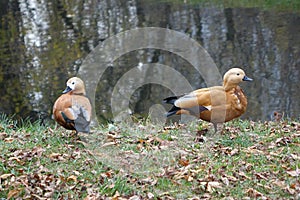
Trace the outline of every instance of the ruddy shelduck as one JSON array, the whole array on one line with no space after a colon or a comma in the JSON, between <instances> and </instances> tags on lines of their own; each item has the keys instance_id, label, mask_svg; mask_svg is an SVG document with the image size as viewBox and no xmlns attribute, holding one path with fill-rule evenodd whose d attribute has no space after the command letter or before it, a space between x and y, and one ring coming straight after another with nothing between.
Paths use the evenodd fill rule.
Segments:
<instances>
[{"instance_id":1,"label":"ruddy shelduck","mask_svg":"<svg viewBox=\"0 0 300 200\"><path fill-rule=\"evenodd\" d=\"M212 122L216 132L217 130L217 124L227 122L240 116L246 111L247 103L247 99L243 91L238 85L243 81L252 81L252 79L246 76L244 71L239 68L232 68L225 73L223 79L223 86L214 86L212 87L199 89L191 92L191 93L177 97L175 96L164 99L165 104L166 103L174 105L168 113L167 112L167 117L175 114L178 115L184 114L191 115L195 116L205 121Z\"/></svg>"},{"instance_id":2,"label":"ruddy shelduck","mask_svg":"<svg viewBox=\"0 0 300 200\"><path fill-rule=\"evenodd\" d=\"M84 83L80 78L76 77L72 77L67 81L66 85L67 85L66 89L61 93L63 93L56 101L53 107L53 116L56 122L58 122L60 125L69 130L76 130L76 133L81 132L86 133L90 132L89 124L90 125L92 109L91 104L86 94Z\"/></svg>"}]
</instances>

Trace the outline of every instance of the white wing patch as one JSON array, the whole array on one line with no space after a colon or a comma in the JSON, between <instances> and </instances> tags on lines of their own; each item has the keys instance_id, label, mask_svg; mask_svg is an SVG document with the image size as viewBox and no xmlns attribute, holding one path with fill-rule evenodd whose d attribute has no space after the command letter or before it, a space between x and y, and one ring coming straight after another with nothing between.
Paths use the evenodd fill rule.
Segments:
<instances>
[{"instance_id":1,"label":"white wing patch","mask_svg":"<svg viewBox=\"0 0 300 200\"><path fill-rule=\"evenodd\" d=\"M202 106L204 107L210 111L211 111L212 107L213 106Z\"/></svg>"}]
</instances>

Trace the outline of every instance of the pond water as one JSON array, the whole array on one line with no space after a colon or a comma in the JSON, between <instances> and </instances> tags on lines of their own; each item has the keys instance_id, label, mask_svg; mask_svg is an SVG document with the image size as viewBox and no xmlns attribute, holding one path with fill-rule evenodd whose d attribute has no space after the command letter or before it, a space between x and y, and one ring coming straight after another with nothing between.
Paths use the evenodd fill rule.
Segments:
<instances>
[{"instance_id":1,"label":"pond water","mask_svg":"<svg viewBox=\"0 0 300 200\"><path fill-rule=\"evenodd\" d=\"M274 112L283 112L285 117L299 118L300 108L299 98L300 66L300 22L299 7L287 6L282 7L257 5L241 5L237 6L200 3L195 2L191 4L175 1L162 2L135 0L91 0L87 1L81 0L72 1L66 0L57 1L43 0L23 0L13 1L8 0L0 2L0 47L0 67L1 101L0 112L20 118L43 119L51 121L52 107L55 100L61 93L68 78L76 75L81 76L82 67L88 63L86 60L90 54L115 35L138 28L155 27L165 28L175 31L196 42L207 51L218 70L217 79L230 68L236 66L243 68L248 76L255 80L251 83L243 83L242 87L248 97L248 110L242 118L257 120L271 120ZM209 85L189 60L167 49L152 48L159 38L147 38L148 45L135 48L106 63L98 63L104 71L97 80L97 88L90 88L91 84L87 83L88 91L94 91L95 99L94 109L99 120L112 120L114 108L125 106L113 104L115 98L124 98L128 108L126 112L135 114L137 117L146 116L149 112L160 117L169 108L161 103L162 99L175 93L172 89L185 83L173 79L170 88L152 80L156 77L170 80L166 66L177 71L189 84L190 88L183 88L181 93L187 93L189 89L201 88ZM179 51L186 55L193 50L192 46ZM131 76L132 71L143 67L138 77L138 70ZM115 46L123 49L124 40ZM138 38L130 38L139 43ZM147 82L138 82L141 78ZM173 43L181 44L180 40ZM217 83L222 84L219 78Z\"/></svg>"}]
</instances>

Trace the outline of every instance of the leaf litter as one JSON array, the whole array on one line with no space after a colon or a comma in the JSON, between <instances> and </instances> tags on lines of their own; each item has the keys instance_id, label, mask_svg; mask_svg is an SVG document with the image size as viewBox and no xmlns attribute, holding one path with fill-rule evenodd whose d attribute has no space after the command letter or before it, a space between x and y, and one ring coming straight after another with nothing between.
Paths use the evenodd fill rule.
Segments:
<instances>
[{"instance_id":1,"label":"leaf litter","mask_svg":"<svg viewBox=\"0 0 300 200\"><path fill-rule=\"evenodd\" d=\"M13 126L9 129L2 130L0 134L1 149L0 196L9 199L115 199L210 199L220 198L233 199L249 197L263 199L286 198L299 198L300 188L300 150L300 123L295 121L265 122L258 122L237 120L226 124L220 133L215 134L208 125L199 126L199 121L189 124L175 124L163 127L145 123L141 123L133 125L117 124L107 128L100 128L86 138L74 138L71 133L62 129L54 130L50 128L46 128L36 131L19 130Z\"/></svg>"}]
</instances>

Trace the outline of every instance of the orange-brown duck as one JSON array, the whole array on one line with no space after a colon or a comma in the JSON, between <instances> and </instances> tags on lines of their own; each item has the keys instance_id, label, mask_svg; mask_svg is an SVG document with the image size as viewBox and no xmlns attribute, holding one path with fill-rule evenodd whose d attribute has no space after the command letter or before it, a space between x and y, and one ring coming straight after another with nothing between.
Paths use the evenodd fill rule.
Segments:
<instances>
[{"instance_id":1,"label":"orange-brown duck","mask_svg":"<svg viewBox=\"0 0 300 200\"><path fill-rule=\"evenodd\" d=\"M191 115L195 116L205 121L212 122L216 132L217 130L217 124L226 122L238 117L242 115L246 111L247 103L247 99L243 91L238 84L244 81L252 81L252 79L246 76L244 71L239 68L233 68L226 72L223 78L223 86L215 86L207 88L204 88L193 91L189 94L178 97L175 96L164 99L165 104L166 103L174 105L168 113L167 112L167 117L175 114L178 115L184 114Z\"/></svg>"},{"instance_id":2,"label":"orange-brown duck","mask_svg":"<svg viewBox=\"0 0 300 200\"><path fill-rule=\"evenodd\" d=\"M85 88L84 83L80 78L76 77L72 77L67 81L67 85L66 89L61 93L63 93L56 101L53 107L53 116L56 122L58 122L60 125L69 130L76 130L77 134L79 132L88 133L90 132L89 123L90 125L92 111L91 104L89 100L86 96Z\"/></svg>"}]
</instances>

